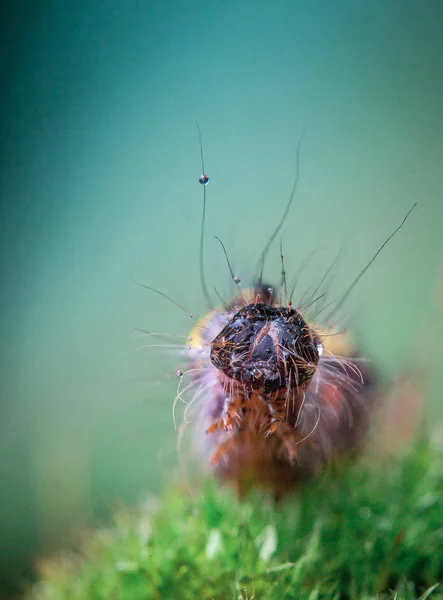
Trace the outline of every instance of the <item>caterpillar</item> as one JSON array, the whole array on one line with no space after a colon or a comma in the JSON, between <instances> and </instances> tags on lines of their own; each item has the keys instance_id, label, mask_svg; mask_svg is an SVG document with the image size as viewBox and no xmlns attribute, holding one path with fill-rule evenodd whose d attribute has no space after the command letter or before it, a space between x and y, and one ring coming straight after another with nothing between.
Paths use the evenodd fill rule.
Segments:
<instances>
[{"instance_id":1,"label":"caterpillar","mask_svg":"<svg viewBox=\"0 0 443 600\"><path fill-rule=\"evenodd\" d=\"M221 311L213 311L196 324L190 335L190 351L187 358L194 403L198 403L195 427L202 442L200 450L217 476L222 480L231 482L241 494L252 486L259 486L279 497L290 491L303 479L318 474L324 465L344 454L353 454L359 450L364 440L373 393L372 375L368 366L357 358L348 334L322 329L306 320L297 308L281 306L272 287L259 284L235 298Z\"/></svg>"},{"instance_id":2,"label":"caterpillar","mask_svg":"<svg viewBox=\"0 0 443 600\"><path fill-rule=\"evenodd\" d=\"M358 453L364 444L377 392L375 372L360 354L348 332L338 330L329 324L329 315L321 320L321 314L332 305L335 312L340 307L385 246L403 225L415 206L410 209L398 227L384 242L340 298L326 305L321 288L337 262L332 263L307 303L293 306L293 290L288 293L282 241L280 245L281 270L278 286L263 281L263 267L268 253L286 220L295 196L299 175L300 138L297 150L296 177L288 202L262 253L260 273L252 286L243 288L239 277L234 275L224 243L219 239L236 293L230 301L222 301L197 321L189 334L183 369L176 372L180 380L174 406L180 401L185 401L184 425L190 424L194 447L204 463L221 481L231 483L241 495L252 487L261 487L279 498L290 492L302 481L319 474L325 466ZM212 305L204 270L206 187L210 180L205 171L201 131L197 123L201 158L199 182L203 187L203 205L200 242L200 275L202 291L208 305ZM183 306L156 289L149 287L184 310Z\"/></svg>"}]
</instances>

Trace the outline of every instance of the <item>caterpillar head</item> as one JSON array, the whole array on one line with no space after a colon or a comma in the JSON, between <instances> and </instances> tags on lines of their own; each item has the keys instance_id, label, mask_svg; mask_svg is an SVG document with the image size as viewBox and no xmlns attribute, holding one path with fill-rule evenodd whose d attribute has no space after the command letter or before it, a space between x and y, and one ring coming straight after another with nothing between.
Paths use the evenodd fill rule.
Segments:
<instances>
[{"instance_id":1,"label":"caterpillar head","mask_svg":"<svg viewBox=\"0 0 443 600\"><path fill-rule=\"evenodd\" d=\"M313 376L320 357L321 347L320 341L298 311L294 308L275 307L264 303L255 303L246 306L236 313L212 342L210 356L213 365L220 370L229 378L238 382L247 390L265 394L300 388L307 385Z\"/></svg>"}]
</instances>

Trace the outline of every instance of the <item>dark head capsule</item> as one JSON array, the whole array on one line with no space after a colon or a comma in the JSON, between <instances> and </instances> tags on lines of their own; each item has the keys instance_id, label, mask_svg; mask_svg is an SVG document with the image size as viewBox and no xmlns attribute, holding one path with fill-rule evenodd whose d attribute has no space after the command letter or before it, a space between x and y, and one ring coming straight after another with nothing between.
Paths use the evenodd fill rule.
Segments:
<instances>
[{"instance_id":1,"label":"dark head capsule","mask_svg":"<svg viewBox=\"0 0 443 600\"><path fill-rule=\"evenodd\" d=\"M299 312L293 308L273 307L263 303L248 305L235 314L229 322L212 342L210 356L212 363L228 377L239 382L247 389L264 393L270 393L297 388L311 379L315 372L319 357L319 341Z\"/></svg>"}]
</instances>

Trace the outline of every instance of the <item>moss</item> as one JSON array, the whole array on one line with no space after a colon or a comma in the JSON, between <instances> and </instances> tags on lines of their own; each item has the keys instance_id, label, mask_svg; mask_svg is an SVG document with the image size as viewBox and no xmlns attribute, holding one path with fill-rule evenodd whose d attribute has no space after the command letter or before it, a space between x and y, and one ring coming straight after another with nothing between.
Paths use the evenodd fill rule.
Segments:
<instances>
[{"instance_id":1,"label":"moss","mask_svg":"<svg viewBox=\"0 0 443 600\"><path fill-rule=\"evenodd\" d=\"M385 459L376 465L356 463L340 474L329 472L283 503L275 505L270 499L255 493L240 501L229 491L209 482L191 496L176 487L170 490L159 505L143 507L138 514L123 511L116 514L113 524L106 530L90 534L77 554L67 555L52 563L45 563L40 582L29 590L27 600L98 600L193 599L269 599L383 599L443 598L443 588L437 585L443 578L443 479L441 455L427 444L419 442L408 454L396 459Z\"/></svg>"}]
</instances>

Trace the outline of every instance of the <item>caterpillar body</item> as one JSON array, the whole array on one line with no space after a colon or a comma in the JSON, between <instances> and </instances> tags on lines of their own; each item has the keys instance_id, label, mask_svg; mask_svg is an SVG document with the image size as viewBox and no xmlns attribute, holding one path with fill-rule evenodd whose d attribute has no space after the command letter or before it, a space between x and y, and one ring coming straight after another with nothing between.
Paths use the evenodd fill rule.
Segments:
<instances>
[{"instance_id":1,"label":"caterpillar body","mask_svg":"<svg viewBox=\"0 0 443 600\"><path fill-rule=\"evenodd\" d=\"M281 306L274 287L258 284L254 288L243 291L221 310L214 310L200 320L190 333L190 344L187 358L190 383L187 387L193 395L189 402L200 453L220 479L231 482L241 494L252 486L259 486L279 497L290 491L302 480L318 474L325 465L357 452L362 446L367 428L374 392L373 376L367 363L358 357L348 334L313 324L292 306Z\"/></svg>"}]
</instances>

